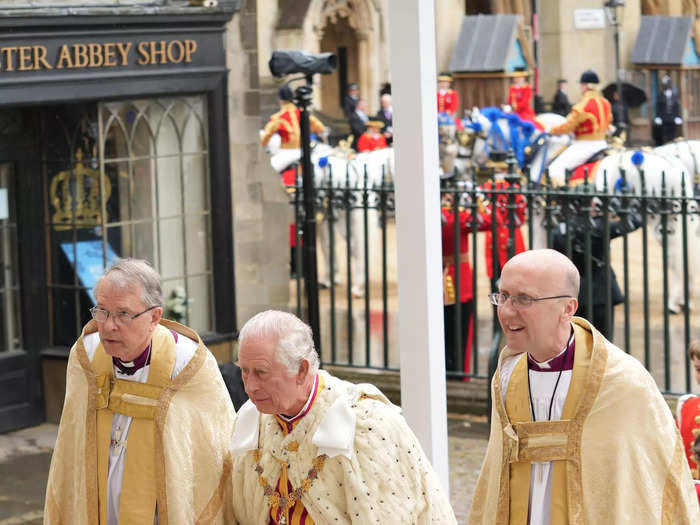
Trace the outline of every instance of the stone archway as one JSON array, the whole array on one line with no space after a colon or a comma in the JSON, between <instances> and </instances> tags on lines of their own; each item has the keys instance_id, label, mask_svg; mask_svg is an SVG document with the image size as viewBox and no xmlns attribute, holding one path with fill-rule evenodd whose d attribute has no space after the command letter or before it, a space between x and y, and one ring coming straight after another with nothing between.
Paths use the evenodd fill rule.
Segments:
<instances>
[{"instance_id":1,"label":"stone archway","mask_svg":"<svg viewBox=\"0 0 700 525\"><path fill-rule=\"evenodd\" d=\"M338 54L339 66L337 71L331 75L324 75L321 79L321 105L323 112L339 118L343 117L341 102L348 82L359 82L358 61L358 45L356 32L348 23L347 18L342 18L333 23L329 23L324 30L320 43L320 52L332 52Z\"/></svg>"},{"instance_id":2,"label":"stone archway","mask_svg":"<svg viewBox=\"0 0 700 525\"><path fill-rule=\"evenodd\" d=\"M313 29L317 37L320 51L326 51L344 55L343 65L344 71L321 77L321 110L335 116L342 116L340 101L344 92L344 84L348 82L358 82L361 96L368 99L370 106L374 108L374 79L370 48L370 37L373 24L370 9L366 0L313 0L309 12Z\"/></svg>"}]
</instances>

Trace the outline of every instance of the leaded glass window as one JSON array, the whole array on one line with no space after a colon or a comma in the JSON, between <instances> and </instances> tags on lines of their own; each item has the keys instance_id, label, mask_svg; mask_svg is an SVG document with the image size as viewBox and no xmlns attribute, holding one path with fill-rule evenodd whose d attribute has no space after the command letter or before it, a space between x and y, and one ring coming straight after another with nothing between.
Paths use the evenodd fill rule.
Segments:
<instances>
[{"instance_id":1,"label":"leaded glass window","mask_svg":"<svg viewBox=\"0 0 700 525\"><path fill-rule=\"evenodd\" d=\"M59 162L54 168L47 161L51 240L53 262L48 284L53 291L53 344L68 344L88 317L87 310L94 302L92 287L96 279L116 256L148 259L161 274L167 317L185 323L200 332L214 331L208 146L206 100L203 96L158 98L99 103L95 108L69 119L61 146L70 152L68 161ZM75 314L62 320L71 309Z\"/></svg>"}]
</instances>

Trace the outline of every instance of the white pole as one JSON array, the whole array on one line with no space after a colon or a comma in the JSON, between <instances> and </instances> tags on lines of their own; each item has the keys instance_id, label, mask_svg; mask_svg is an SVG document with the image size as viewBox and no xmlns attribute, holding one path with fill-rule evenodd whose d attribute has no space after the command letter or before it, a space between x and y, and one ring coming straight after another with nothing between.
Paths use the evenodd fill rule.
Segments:
<instances>
[{"instance_id":1,"label":"white pole","mask_svg":"<svg viewBox=\"0 0 700 525\"><path fill-rule=\"evenodd\" d=\"M398 262L399 336L402 407L407 420L419 439L445 489L449 491L443 317L441 273L440 198L439 194L436 83L435 14L433 0L389 0L389 15L391 59L392 102L394 107L396 211Z\"/></svg>"}]
</instances>

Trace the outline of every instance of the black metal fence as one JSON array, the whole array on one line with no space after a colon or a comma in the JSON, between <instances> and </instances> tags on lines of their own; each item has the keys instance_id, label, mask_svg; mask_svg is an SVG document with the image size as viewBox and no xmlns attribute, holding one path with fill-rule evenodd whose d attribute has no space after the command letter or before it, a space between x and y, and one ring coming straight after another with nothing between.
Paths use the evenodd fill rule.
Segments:
<instances>
[{"instance_id":1,"label":"black metal fence","mask_svg":"<svg viewBox=\"0 0 700 525\"><path fill-rule=\"evenodd\" d=\"M632 194L624 180L597 189L591 181L555 188L523 181L512 173L492 171L483 178L474 173L469 178L442 184L442 232L434 232L443 237L443 277L446 323L448 378L488 377L489 359L499 328L495 311L486 295L496 289L502 263L519 250L535 247L553 247L571 258L583 276L578 314L592 321L619 347L638 358L656 379L662 392L691 391L691 374L686 352L690 340L700 336L700 324L692 309L693 275L699 261L694 258L698 242L700 218L692 183L681 182L681 194L676 194L663 182L659 188L646 188L641 172L642 189ZM332 180L316 190L318 213L321 328L321 355L323 363L391 370L398 369L396 266L402 262L396 258L393 183L386 177L373 186L349 187ZM299 188L290 194L297 227L297 270L301 262L303 210ZM297 314L304 316L303 278L297 277L294 284ZM484 262L485 251L491 254L490 262Z\"/></svg>"}]
</instances>

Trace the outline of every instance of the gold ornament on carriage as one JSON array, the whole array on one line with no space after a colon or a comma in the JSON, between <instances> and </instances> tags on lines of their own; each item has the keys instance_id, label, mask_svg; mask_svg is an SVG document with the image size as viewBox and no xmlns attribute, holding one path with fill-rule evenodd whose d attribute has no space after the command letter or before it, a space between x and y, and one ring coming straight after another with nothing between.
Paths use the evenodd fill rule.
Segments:
<instances>
[{"instance_id":1,"label":"gold ornament on carriage","mask_svg":"<svg viewBox=\"0 0 700 525\"><path fill-rule=\"evenodd\" d=\"M83 151L79 148L75 154L75 164L73 168L60 172L52 178L49 190L49 198L54 211L52 218L54 230L61 231L73 228L93 227L102 224L102 209L100 195L100 185L104 185L104 199L107 200L111 194L111 184L108 178L101 175L99 170L88 167L83 161Z\"/></svg>"}]
</instances>

